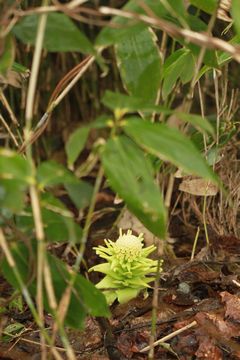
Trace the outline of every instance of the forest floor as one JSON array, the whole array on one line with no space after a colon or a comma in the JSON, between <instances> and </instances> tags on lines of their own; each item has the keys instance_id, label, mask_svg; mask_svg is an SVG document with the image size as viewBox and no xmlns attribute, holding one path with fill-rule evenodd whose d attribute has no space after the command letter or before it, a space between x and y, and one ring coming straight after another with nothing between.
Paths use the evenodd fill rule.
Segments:
<instances>
[{"instance_id":1,"label":"forest floor","mask_svg":"<svg viewBox=\"0 0 240 360\"><path fill-rule=\"evenodd\" d=\"M199 359L217 360L224 359L240 359L240 243L238 238L232 236L218 237L210 234L210 246L206 246L203 235L199 240L195 258L190 260L194 239L193 232L174 220L169 232L172 239L175 258L164 258L164 271L161 275L158 304L157 323L157 339L163 339L160 344L155 347L154 359L178 359L182 360ZM84 360L91 359L95 360L106 359L147 359L149 352L142 350L149 345L149 339L151 328L152 291L150 289L148 298L144 300L142 295L124 305L114 304L111 308L112 316L109 320L102 318L87 318L83 332L67 330L70 342L75 352L76 358ZM15 360L41 359L40 336L29 310L23 305L22 311L15 306L1 317L1 329L8 329L10 336L4 336L0 346L0 358ZM113 205L111 194L102 193L99 198L105 203L102 217L96 216L96 220L90 234L86 256L90 261L89 266L96 264L97 258L91 247L102 243L103 234L109 233L112 240L117 232L112 231L112 225L120 210L110 211ZM12 290L2 277L0 283L0 291L2 300L12 294ZM60 352L63 359L67 357L59 337L54 344ZM51 328L53 324L51 316L46 313L45 318L46 327ZM57 250L59 257L63 252L64 246L59 246ZM106 224L110 230L106 232Z\"/></svg>"}]
</instances>

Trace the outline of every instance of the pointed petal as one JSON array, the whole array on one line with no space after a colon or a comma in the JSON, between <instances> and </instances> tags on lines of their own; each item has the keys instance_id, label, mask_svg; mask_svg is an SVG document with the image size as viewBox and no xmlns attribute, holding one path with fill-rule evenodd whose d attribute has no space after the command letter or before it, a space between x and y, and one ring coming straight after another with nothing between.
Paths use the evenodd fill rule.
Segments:
<instances>
[{"instance_id":1,"label":"pointed petal","mask_svg":"<svg viewBox=\"0 0 240 360\"><path fill-rule=\"evenodd\" d=\"M140 291L139 289L135 289L128 288L124 289L121 289L116 291L117 296L119 303L121 303L122 304L127 302L136 297Z\"/></svg>"}]
</instances>

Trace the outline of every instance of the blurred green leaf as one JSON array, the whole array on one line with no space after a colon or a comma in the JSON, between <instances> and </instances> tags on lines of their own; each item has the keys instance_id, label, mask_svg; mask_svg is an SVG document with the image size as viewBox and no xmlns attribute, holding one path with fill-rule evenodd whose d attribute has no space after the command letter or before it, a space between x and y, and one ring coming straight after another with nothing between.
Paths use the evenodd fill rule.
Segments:
<instances>
[{"instance_id":1,"label":"blurred green leaf","mask_svg":"<svg viewBox=\"0 0 240 360\"><path fill-rule=\"evenodd\" d=\"M75 51L85 53L94 53L94 49L91 43L88 39L73 22L68 16L62 13L48 13L45 35L43 44L43 48L51 52L66 52ZM13 31L16 37L26 44L34 45L36 40L36 36L39 17L36 13L32 15L26 16L14 26Z\"/></svg>"},{"instance_id":2,"label":"blurred green leaf","mask_svg":"<svg viewBox=\"0 0 240 360\"><path fill-rule=\"evenodd\" d=\"M92 198L93 188L90 184L81 180L80 179L78 184L65 184L65 187L71 199L78 210L83 209L90 204L91 198Z\"/></svg>"},{"instance_id":3,"label":"blurred green leaf","mask_svg":"<svg viewBox=\"0 0 240 360\"><path fill-rule=\"evenodd\" d=\"M145 156L145 155L137 145L125 136L121 136L108 140L101 150L101 157L104 169L111 186L126 203L131 212L133 212L145 226L157 236L164 238L166 231L166 214L161 193L161 192L155 182L153 174L153 169L150 161Z\"/></svg>"},{"instance_id":4,"label":"blurred green leaf","mask_svg":"<svg viewBox=\"0 0 240 360\"><path fill-rule=\"evenodd\" d=\"M200 131L205 133L209 133L214 136L215 132L213 127L211 123L205 118L199 115L193 114L183 113L179 112L175 112L176 116L180 118L182 120L188 122L198 129Z\"/></svg>"},{"instance_id":5,"label":"blurred green leaf","mask_svg":"<svg viewBox=\"0 0 240 360\"><path fill-rule=\"evenodd\" d=\"M66 183L78 183L78 180L73 173L72 173L68 170L62 165L54 161L45 161L40 164L37 170L37 177L39 184L40 187L43 188L47 186L52 186L61 184Z\"/></svg>"},{"instance_id":6,"label":"blurred green leaf","mask_svg":"<svg viewBox=\"0 0 240 360\"><path fill-rule=\"evenodd\" d=\"M234 26L239 36L240 34L240 4L239 0L232 0L232 7L231 11L232 17L234 21Z\"/></svg>"},{"instance_id":7,"label":"blurred green leaf","mask_svg":"<svg viewBox=\"0 0 240 360\"><path fill-rule=\"evenodd\" d=\"M138 97L125 95L126 94L117 93L110 91L106 91L102 99L103 104L112 110L121 110L124 114L129 113L141 112L142 113L151 113L153 112L158 113L162 113L167 115L174 114L182 120L190 123L202 132L210 133L210 134L214 135L214 130L211 124L207 119L200 116L201 115L183 113L173 110L168 109L164 107L156 105L150 102L146 102L144 99Z\"/></svg>"},{"instance_id":8,"label":"blurred green leaf","mask_svg":"<svg viewBox=\"0 0 240 360\"><path fill-rule=\"evenodd\" d=\"M94 316L108 316L110 315L104 295L92 284L81 275L76 273L76 280L74 284L70 302L65 321L65 325L74 328L81 329L84 325L84 320L87 314ZM30 259L29 248L22 244L17 243L11 250L13 256L16 263L16 267L23 281L27 285L30 292L34 298L36 295L36 280L32 278L32 282L29 284L30 275L35 273L35 269L32 269L30 274L29 263L36 267L36 264L31 262ZM47 259L52 277L52 281L56 297L58 304L67 287L72 274L65 263L54 256L48 254ZM4 276L11 285L17 289L19 289L19 285L11 268L8 264L6 259L3 259L1 268ZM45 290L43 299L45 310L50 313L52 312L48 302L48 297ZM34 250L32 248L32 256Z\"/></svg>"},{"instance_id":9,"label":"blurred green leaf","mask_svg":"<svg viewBox=\"0 0 240 360\"><path fill-rule=\"evenodd\" d=\"M83 149L87 140L89 134L90 128L89 126L84 126L75 130L70 136L65 145L66 152L67 156L68 166L70 168L72 168L74 163Z\"/></svg>"},{"instance_id":10,"label":"blurred green leaf","mask_svg":"<svg viewBox=\"0 0 240 360\"><path fill-rule=\"evenodd\" d=\"M4 76L6 73L11 67L14 61L15 53L15 49L13 37L10 33L7 37L1 39L0 66L0 74Z\"/></svg>"},{"instance_id":11,"label":"blurred green leaf","mask_svg":"<svg viewBox=\"0 0 240 360\"><path fill-rule=\"evenodd\" d=\"M183 0L167 0L167 2L171 7L174 11L177 16L182 16L180 17L185 18L187 14L184 2Z\"/></svg>"},{"instance_id":12,"label":"blurred green leaf","mask_svg":"<svg viewBox=\"0 0 240 360\"><path fill-rule=\"evenodd\" d=\"M31 177L31 168L29 164L26 159L25 159L20 155L13 151L6 149L1 148L3 149L0 149L0 179L12 179L17 180L17 179L27 183L31 183L33 181Z\"/></svg>"},{"instance_id":13,"label":"blurred green leaf","mask_svg":"<svg viewBox=\"0 0 240 360\"><path fill-rule=\"evenodd\" d=\"M49 193L45 193L41 194L40 203L41 205L42 217L46 239L50 242L62 242L77 243L81 240L82 234L82 230L80 226L75 223L73 213L68 210L63 202ZM25 211L20 214L16 217L16 222L18 227L25 233L32 237L36 236L35 235L35 230L32 210L29 206Z\"/></svg>"},{"instance_id":14,"label":"blurred green leaf","mask_svg":"<svg viewBox=\"0 0 240 360\"><path fill-rule=\"evenodd\" d=\"M209 14L212 14L215 10L218 3L218 1L216 0L190 0L190 3L200 9L204 11Z\"/></svg>"},{"instance_id":15,"label":"blurred green leaf","mask_svg":"<svg viewBox=\"0 0 240 360\"><path fill-rule=\"evenodd\" d=\"M134 36L130 36L122 42L118 43L115 48L118 65L122 80L127 89L130 94L144 98L147 101L155 102L159 91L161 72L161 61L159 51L156 42L155 34L149 29L145 29Z\"/></svg>"},{"instance_id":16,"label":"blurred green leaf","mask_svg":"<svg viewBox=\"0 0 240 360\"><path fill-rule=\"evenodd\" d=\"M114 111L118 109L123 110L127 113L135 112L142 111L140 112L150 113L155 112L168 114L172 112L172 111L164 107L160 106L154 104L154 102L148 102L145 98L129 95L114 92L107 90L104 94L103 99L102 97L102 102L105 106Z\"/></svg>"},{"instance_id":17,"label":"blurred green leaf","mask_svg":"<svg viewBox=\"0 0 240 360\"><path fill-rule=\"evenodd\" d=\"M72 243L72 244L80 242L82 235L82 230L80 226L75 223L72 215L67 212L62 211L61 213L56 212L57 208L55 211L45 208L41 209L42 216L42 220L44 228L45 235L48 242L61 242ZM18 227L27 234L32 237L34 236L34 221L32 211L29 207L28 209L25 209L24 213L16 217L16 222Z\"/></svg>"},{"instance_id":18,"label":"blurred green leaf","mask_svg":"<svg viewBox=\"0 0 240 360\"><path fill-rule=\"evenodd\" d=\"M19 333L21 333L21 331L25 329L25 326L22 324L17 322L13 322L15 323L10 324L3 329L3 335L1 340L5 342L11 341L13 340L15 336L19 336Z\"/></svg>"},{"instance_id":19,"label":"blurred green leaf","mask_svg":"<svg viewBox=\"0 0 240 360\"><path fill-rule=\"evenodd\" d=\"M130 36L136 35L148 26L142 22L137 22L134 20L119 16L115 16L111 22L112 26L104 27L99 34L96 39L96 46L109 46L117 43L124 40ZM144 3L156 16L163 18L169 13L164 6L160 2L156 2L156 0L145 0ZM135 0L129 0L123 8L123 10L132 12L140 14L145 14L144 10L140 3Z\"/></svg>"},{"instance_id":20,"label":"blurred green leaf","mask_svg":"<svg viewBox=\"0 0 240 360\"><path fill-rule=\"evenodd\" d=\"M12 65L12 70L18 73L20 73L24 75L24 76L30 73L30 70L26 67L21 64L20 64L16 62L15 61Z\"/></svg>"},{"instance_id":21,"label":"blurred green leaf","mask_svg":"<svg viewBox=\"0 0 240 360\"><path fill-rule=\"evenodd\" d=\"M190 81L194 74L195 66L194 59L191 53L188 49L183 48L176 51L171 55L167 59L164 64L162 76L163 80L163 84L162 93L163 99L166 99L169 94L170 94L178 79L180 78L182 83L184 84Z\"/></svg>"},{"instance_id":22,"label":"blurred green leaf","mask_svg":"<svg viewBox=\"0 0 240 360\"><path fill-rule=\"evenodd\" d=\"M171 128L164 124L152 123L135 118L130 118L124 121L124 131L142 147L153 154L164 160L169 161L188 173L198 175L214 182L218 182L217 177L210 168L205 160L195 147L191 141L179 131L177 129Z\"/></svg>"},{"instance_id":23,"label":"blurred green leaf","mask_svg":"<svg viewBox=\"0 0 240 360\"><path fill-rule=\"evenodd\" d=\"M24 205L24 200L26 195L27 185L26 183L20 180L6 179L0 179L0 206L1 210L9 210L14 213L18 213L23 209Z\"/></svg>"},{"instance_id":24,"label":"blurred green leaf","mask_svg":"<svg viewBox=\"0 0 240 360\"><path fill-rule=\"evenodd\" d=\"M3 209L8 209L14 213L18 213L23 209L24 205L24 199L26 195L25 193L28 185L34 181L31 175L31 168L27 160L18 154L14 152L7 149L0 149L0 207Z\"/></svg>"},{"instance_id":25,"label":"blurred green leaf","mask_svg":"<svg viewBox=\"0 0 240 360\"><path fill-rule=\"evenodd\" d=\"M207 29L208 25L198 17L189 14L187 20L190 29L196 32L207 32ZM216 52L217 51L213 50L206 49L205 54L203 59L203 63L209 66L216 68L218 67ZM197 59L199 56L201 49L201 47L197 45L191 43L186 40L178 38L178 42L181 44L191 51L192 55Z\"/></svg>"}]
</instances>

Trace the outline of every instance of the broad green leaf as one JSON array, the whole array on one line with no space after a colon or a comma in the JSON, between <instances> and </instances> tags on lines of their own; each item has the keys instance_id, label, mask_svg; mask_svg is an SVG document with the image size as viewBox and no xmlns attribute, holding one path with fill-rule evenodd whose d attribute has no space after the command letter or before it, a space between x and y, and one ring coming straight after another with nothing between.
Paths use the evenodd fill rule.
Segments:
<instances>
[{"instance_id":1,"label":"broad green leaf","mask_svg":"<svg viewBox=\"0 0 240 360\"><path fill-rule=\"evenodd\" d=\"M194 114L190 114L186 113L176 112L175 114L182 120L190 123L194 126L200 131L204 132L209 133L213 136L215 132L213 127L209 121L205 118L199 115Z\"/></svg>"},{"instance_id":2,"label":"broad green leaf","mask_svg":"<svg viewBox=\"0 0 240 360\"><path fill-rule=\"evenodd\" d=\"M102 147L101 156L102 161L105 172L111 186L126 203L130 211L134 213L145 226L157 236L164 238L166 231L166 214L161 193L154 180L152 165L140 148L133 142L125 136L121 136L108 140L106 144Z\"/></svg>"},{"instance_id":3,"label":"broad green leaf","mask_svg":"<svg viewBox=\"0 0 240 360\"><path fill-rule=\"evenodd\" d=\"M1 210L5 209L6 210L7 209L14 213L18 213L23 209L24 205L24 200L26 195L27 185L26 183L20 180L10 179L0 179L0 206Z\"/></svg>"},{"instance_id":4,"label":"broad green leaf","mask_svg":"<svg viewBox=\"0 0 240 360\"><path fill-rule=\"evenodd\" d=\"M89 184L88 183L81 180L79 180L79 182L75 184L65 184L65 187L67 191L69 196L74 204L77 208L78 210L83 209L89 205L92 197L93 191L93 187Z\"/></svg>"},{"instance_id":5,"label":"broad green leaf","mask_svg":"<svg viewBox=\"0 0 240 360\"><path fill-rule=\"evenodd\" d=\"M168 58L164 64L162 78L163 76L163 82L162 95L164 100L170 94L178 79L180 78L183 84L187 83L193 77L194 73L195 66L193 57L191 53L188 49L181 49L176 51L171 55Z\"/></svg>"},{"instance_id":6,"label":"broad green leaf","mask_svg":"<svg viewBox=\"0 0 240 360\"><path fill-rule=\"evenodd\" d=\"M55 212L59 209L55 209L55 211L45 208L41 209L42 216L42 220L44 227L44 231L46 238L47 242L61 242L72 243L72 244L80 242L82 235L82 231L81 227L74 222L72 214L67 212L62 211L61 213ZM32 237L34 236L34 221L32 212L30 208L25 209L24 213L19 215L16 219L17 226L23 231L27 234Z\"/></svg>"},{"instance_id":7,"label":"broad green leaf","mask_svg":"<svg viewBox=\"0 0 240 360\"><path fill-rule=\"evenodd\" d=\"M206 12L207 13L212 14L215 10L218 3L217 0L190 0L190 3L200 9Z\"/></svg>"},{"instance_id":8,"label":"broad green leaf","mask_svg":"<svg viewBox=\"0 0 240 360\"><path fill-rule=\"evenodd\" d=\"M65 145L66 155L67 153L68 166L71 170L72 168L74 163L80 154L84 147L86 143L89 133L90 129L101 129L106 127L110 127L112 124L112 120L108 117L110 116L103 115L98 117L93 121L93 122L88 125L80 127L73 132L70 136L68 140Z\"/></svg>"},{"instance_id":9,"label":"broad green leaf","mask_svg":"<svg viewBox=\"0 0 240 360\"><path fill-rule=\"evenodd\" d=\"M73 22L68 16L62 13L52 13L48 14L43 47L47 50L51 52L66 52L75 51L85 53L94 53L93 47L91 43L88 39ZM14 26L13 31L17 38L21 40L23 43L28 44L34 45L36 40L36 35L39 17L36 13L32 15L26 16L18 23Z\"/></svg>"},{"instance_id":10,"label":"broad green leaf","mask_svg":"<svg viewBox=\"0 0 240 360\"><path fill-rule=\"evenodd\" d=\"M210 168L205 160L195 147L191 141L177 129L171 128L164 124L152 123L134 118L130 118L125 121L124 131L142 147L153 154L164 160L169 161L188 173L198 175L214 182L218 182L217 177Z\"/></svg>"},{"instance_id":11,"label":"broad green leaf","mask_svg":"<svg viewBox=\"0 0 240 360\"><path fill-rule=\"evenodd\" d=\"M75 223L73 213L68 210L64 204L60 200L49 193L42 193L40 200L44 229L46 238L49 242L62 242L77 243L81 240L82 234L82 230L80 226ZM17 225L23 232L27 234L31 237L35 237L34 228L34 223L32 211L30 207L27 207L24 212L16 216L16 221Z\"/></svg>"},{"instance_id":12,"label":"broad green leaf","mask_svg":"<svg viewBox=\"0 0 240 360\"><path fill-rule=\"evenodd\" d=\"M143 99L138 97L125 95L125 94L110 92L112 91L106 91L104 95L102 100L103 104L112 110L120 110L123 114L136 112L153 113L151 112L159 113L163 113L167 115L175 113L181 120L191 123L194 126L201 131L209 133L213 135L214 134L214 130L212 126L206 118L202 118L200 115L183 113L174 110L170 110L164 107L156 105L152 103L148 103Z\"/></svg>"},{"instance_id":13,"label":"broad green leaf","mask_svg":"<svg viewBox=\"0 0 240 360\"><path fill-rule=\"evenodd\" d=\"M116 44L120 41L122 41L131 36L136 35L148 26L142 22L137 22L127 18L119 16L115 16L111 22L112 26L106 27L100 32L96 39L96 46L108 46ZM145 0L144 3L155 15L161 18L166 17L168 13L165 7L159 2L155 0ZM146 14L143 8L139 2L135 0L129 0L123 8L123 10L132 12L140 14Z\"/></svg>"},{"instance_id":14,"label":"broad green leaf","mask_svg":"<svg viewBox=\"0 0 240 360\"><path fill-rule=\"evenodd\" d=\"M194 58L191 52L189 52L186 57L185 59L185 63L180 74L180 77L182 84L185 84L191 81L195 72L195 63Z\"/></svg>"},{"instance_id":15,"label":"broad green leaf","mask_svg":"<svg viewBox=\"0 0 240 360\"><path fill-rule=\"evenodd\" d=\"M0 179L10 179L19 180L23 181L27 183L31 183L33 180L31 176L31 168L29 164L26 159L25 159L17 153L7 149L0 149Z\"/></svg>"},{"instance_id":16,"label":"broad green leaf","mask_svg":"<svg viewBox=\"0 0 240 360\"><path fill-rule=\"evenodd\" d=\"M39 184L40 187L43 188L47 186L52 186L65 183L78 183L78 180L73 173L72 173L68 170L62 165L54 161L45 161L40 164L37 170L37 177Z\"/></svg>"},{"instance_id":17,"label":"broad green leaf","mask_svg":"<svg viewBox=\"0 0 240 360\"><path fill-rule=\"evenodd\" d=\"M2 38L1 41L0 61L0 75L3 75L3 77L6 73L11 67L13 63L15 55L15 48L13 39L12 35L9 34L6 38Z\"/></svg>"},{"instance_id":18,"label":"broad green leaf","mask_svg":"<svg viewBox=\"0 0 240 360\"><path fill-rule=\"evenodd\" d=\"M184 1L182 0L167 0L167 1L171 7L174 11L174 13L178 16L182 16L180 17L185 18L187 14L186 9L184 3Z\"/></svg>"},{"instance_id":19,"label":"broad green leaf","mask_svg":"<svg viewBox=\"0 0 240 360\"><path fill-rule=\"evenodd\" d=\"M74 163L83 149L87 140L90 129L89 126L83 126L74 131L70 136L65 146L67 157L68 162L68 166L70 169L72 168Z\"/></svg>"},{"instance_id":20,"label":"broad green leaf","mask_svg":"<svg viewBox=\"0 0 240 360\"><path fill-rule=\"evenodd\" d=\"M234 21L234 25L236 30L239 36L240 34L240 4L239 0L232 0L232 8L231 13Z\"/></svg>"},{"instance_id":21,"label":"broad green leaf","mask_svg":"<svg viewBox=\"0 0 240 360\"><path fill-rule=\"evenodd\" d=\"M137 34L130 36L126 39L115 46L118 65L123 83L130 94L144 98L147 101L155 102L159 91L161 72L161 61L159 51L156 43L155 34L149 29L145 29Z\"/></svg>"},{"instance_id":22,"label":"broad green leaf","mask_svg":"<svg viewBox=\"0 0 240 360\"><path fill-rule=\"evenodd\" d=\"M114 111L115 110L120 110L126 113L136 112L140 111L146 113L150 113L154 112L168 114L172 112L172 111L164 107L160 106L154 104L154 102L147 102L144 98L135 96L131 96L107 90L104 94L103 99L102 97L102 102L105 106Z\"/></svg>"},{"instance_id":23,"label":"broad green leaf","mask_svg":"<svg viewBox=\"0 0 240 360\"><path fill-rule=\"evenodd\" d=\"M76 280L74 284L69 307L65 319L65 325L74 328L81 329L84 324L84 320L87 314L94 316L109 316L109 312L104 295L92 284L81 275L76 273ZM30 269L29 264L35 267L37 263L30 261L32 255L36 256L34 248L29 255L29 248L22 244L17 243L11 250L12 254L16 263L17 269L23 281L27 285L30 292L34 298L36 295L36 280L32 278L32 281L29 285L29 277L37 271L34 268ZM64 262L52 255L48 254L47 257L52 277L52 281L56 297L58 304L65 290L69 283L72 274ZM19 285L11 268L8 264L6 259L2 259L1 268L4 276L13 287L19 289ZM44 291L44 306L46 311L52 313L51 309L48 302L48 298L46 295L46 291Z\"/></svg>"}]
</instances>

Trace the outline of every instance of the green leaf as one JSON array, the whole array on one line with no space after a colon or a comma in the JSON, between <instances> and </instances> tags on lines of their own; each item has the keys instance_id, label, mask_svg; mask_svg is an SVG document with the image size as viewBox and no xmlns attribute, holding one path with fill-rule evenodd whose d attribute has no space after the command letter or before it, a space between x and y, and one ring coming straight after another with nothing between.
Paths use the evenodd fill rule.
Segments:
<instances>
[{"instance_id":1,"label":"green leaf","mask_svg":"<svg viewBox=\"0 0 240 360\"><path fill-rule=\"evenodd\" d=\"M34 182L34 180L31 175L31 168L28 163L26 159L14 152L7 149L0 149L0 207L11 211L15 213L19 212L23 209L24 205L25 193L28 185Z\"/></svg>"},{"instance_id":2,"label":"green leaf","mask_svg":"<svg viewBox=\"0 0 240 360\"><path fill-rule=\"evenodd\" d=\"M166 214L161 193L154 180L152 165L140 148L135 145L131 140L124 136L120 136L113 139L108 140L106 144L102 147L101 157L104 169L111 186L126 203L131 212L133 212L146 227L156 235L162 238L165 238L166 226Z\"/></svg>"},{"instance_id":3,"label":"green leaf","mask_svg":"<svg viewBox=\"0 0 240 360\"><path fill-rule=\"evenodd\" d=\"M16 153L7 149L0 149L0 179L9 179L20 180L27 183L31 183L33 180L31 176L31 168L29 164L26 159L23 158L23 157Z\"/></svg>"},{"instance_id":4,"label":"green leaf","mask_svg":"<svg viewBox=\"0 0 240 360\"><path fill-rule=\"evenodd\" d=\"M200 9L204 11L209 14L212 14L215 10L218 3L217 0L190 0L190 3Z\"/></svg>"},{"instance_id":5,"label":"green leaf","mask_svg":"<svg viewBox=\"0 0 240 360\"><path fill-rule=\"evenodd\" d=\"M215 132L213 127L211 123L205 118L202 117L202 116L194 114L183 113L179 112L175 112L176 116L180 118L182 120L190 123L194 126L200 131L206 133L208 133L214 136Z\"/></svg>"},{"instance_id":6,"label":"green leaf","mask_svg":"<svg viewBox=\"0 0 240 360\"><path fill-rule=\"evenodd\" d=\"M161 61L159 51L156 43L155 34L149 29L145 29L140 32L127 38L122 42L119 43L115 46L118 65L122 80L127 89L130 94L144 98L145 100L154 102L156 101L159 89L161 73Z\"/></svg>"},{"instance_id":7,"label":"green leaf","mask_svg":"<svg viewBox=\"0 0 240 360\"><path fill-rule=\"evenodd\" d=\"M40 198L42 217L46 239L50 242L62 242L77 243L81 240L82 234L82 230L80 226L75 223L73 213L69 211L63 203L58 199L49 193L43 193ZM16 216L16 222L18 227L25 233L32 237L35 237L34 222L32 210L29 206L24 212Z\"/></svg>"},{"instance_id":8,"label":"green leaf","mask_svg":"<svg viewBox=\"0 0 240 360\"><path fill-rule=\"evenodd\" d=\"M125 114L126 113L138 112L139 111L146 113L150 113L154 112L168 114L172 113L172 111L164 107L156 105L152 102L147 102L145 98L135 96L131 96L124 94L107 90L104 94L103 98L102 99L102 103L107 107L112 110L123 110Z\"/></svg>"},{"instance_id":9,"label":"green leaf","mask_svg":"<svg viewBox=\"0 0 240 360\"><path fill-rule=\"evenodd\" d=\"M182 1L184 0L167 0L167 1L171 7L174 11L176 15L181 16L183 18L185 18L187 14L184 2Z\"/></svg>"},{"instance_id":10,"label":"green leaf","mask_svg":"<svg viewBox=\"0 0 240 360\"><path fill-rule=\"evenodd\" d=\"M18 213L23 209L24 205L24 201L26 194L27 187L26 183L20 180L8 179L0 179L0 208L3 209L7 209L13 212L14 213Z\"/></svg>"},{"instance_id":11,"label":"green leaf","mask_svg":"<svg viewBox=\"0 0 240 360\"><path fill-rule=\"evenodd\" d=\"M240 4L239 0L232 0L232 7L231 12L234 22L234 26L239 36L240 34Z\"/></svg>"},{"instance_id":12,"label":"green leaf","mask_svg":"<svg viewBox=\"0 0 240 360\"><path fill-rule=\"evenodd\" d=\"M81 329L84 324L84 320L87 314L94 316L109 316L109 312L104 295L92 284L81 275L76 273L76 280L74 284L69 307L67 313L65 320L65 325L74 328ZM16 263L17 269L23 281L28 287L28 289L34 298L36 295L36 280L33 278L31 284L29 284L29 275L34 274L36 270L29 268L29 263L36 267L36 264L31 262L30 259L29 248L22 244L17 243L11 250L12 254ZM56 297L58 304L67 287L72 274L64 262L48 253L47 258L52 277L52 281ZM11 268L8 264L6 259L3 259L1 268L4 276L13 287L19 289L19 285ZM43 296L44 306L46 311L52 313L46 294L44 290L44 298ZM32 249L32 256L34 252L34 249Z\"/></svg>"},{"instance_id":13,"label":"green leaf","mask_svg":"<svg viewBox=\"0 0 240 360\"><path fill-rule=\"evenodd\" d=\"M148 26L142 22L138 22L130 20L124 17L119 16L115 16L111 22L113 26L105 27L103 29L99 34L96 39L96 46L100 47L104 46L108 46L116 44L120 41L122 41L131 36L136 35ZM160 2L156 2L156 0L145 0L144 3L155 15L161 17L159 18L164 18L168 13L166 9ZM144 10L140 3L135 0L129 0L123 8L123 10L132 12L140 14L145 14Z\"/></svg>"},{"instance_id":14,"label":"green leaf","mask_svg":"<svg viewBox=\"0 0 240 360\"><path fill-rule=\"evenodd\" d=\"M198 175L214 182L218 182L217 177L213 172L191 141L179 131L177 129L171 128L164 124L155 123L139 120L139 118L130 118L124 122L124 131L138 143L142 147L153 154L164 160L170 161L171 162L188 173Z\"/></svg>"},{"instance_id":15,"label":"green leaf","mask_svg":"<svg viewBox=\"0 0 240 360\"><path fill-rule=\"evenodd\" d=\"M12 341L16 335L16 338L25 328L26 327L22 324L17 322L12 323L14 324L10 324L4 328L3 333L3 335L1 339L4 342Z\"/></svg>"},{"instance_id":16,"label":"green leaf","mask_svg":"<svg viewBox=\"0 0 240 360\"><path fill-rule=\"evenodd\" d=\"M79 29L68 16L62 13L52 13L48 14L46 27L44 40L43 44L43 48L51 52L66 52L75 51L85 53L94 53L94 49L91 43L88 39ZM16 37L26 44L34 45L36 40L36 36L38 23L39 19L39 15L34 14L32 15L26 16L18 23L14 26L13 31Z\"/></svg>"},{"instance_id":17,"label":"green leaf","mask_svg":"<svg viewBox=\"0 0 240 360\"><path fill-rule=\"evenodd\" d=\"M199 17L191 15L188 15L187 21L189 25L190 29L196 32L207 32L208 26L206 23L202 21ZM213 50L206 49L206 51L203 59L203 63L212 67L213 67L217 68L218 66L216 52L217 51ZM198 59L201 49L201 47L197 45L191 43L186 40L179 38L178 41L181 45L183 45L188 49L189 49L196 59Z\"/></svg>"},{"instance_id":18,"label":"green leaf","mask_svg":"<svg viewBox=\"0 0 240 360\"><path fill-rule=\"evenodd\" d=\"M193 57L191 53L188 49L179 49L172 54L168 58L164 64L162 78L163 76L163 84L162 93L163 99L166 99L169 94L170 94L178 79L180 78L183 84L189 82L192 78L194 74L195 65Z\"/></svg>"},{"instance_id":19,"label":"green leaf","mask_svg":"<svg viewBox=\"0 0 240 360\"><path fill-rule=\"evenodd\" d=\"M81 180L79 180L79 182L75 184L65 184L65 187L72 201L77 208L78 210L83 209L89 205L92 198L93 191L93 187L89 184L88 183Z\"/></svg>"},{"instance_id":20,"label":"green leaf","mask_svg":"<svg viewBox=\"0 0 240 360\"><path fill-rule=\"evenodd\" d=\"M15 49L13 37L9 34L6 38L1 38L1 42L0 61L0 74L4 76L6 73L11 67L13 63L15 55Z\"/></svg>"},{"instance_id":21,"label":"green leaf","mask_svg":"<svg viewBox=\"0 0 240 360\"><path fill-rule=\"evenodd\" d=\"M56 212L57 209L54 211L44 208L41 209L42 217L42 223L43 221L45 235L48 242L64 242L74 244L80 242L82 235L82 231L81 227L76 224L71 213L65 212L60 213ZM28 207L22 215L18 216L16 220L18 227L28 234L33 237L34 235L34 221L32 211Z\"/></svg>"},{"instance_id":22,"label":"green leaf","mask_svg":"<svg viewBox=\"0 0 240 360\"><path fill-rule=\"evenodd\" d=\"M12 70L18 73L19 73L25 77L29 75L30 71L27 67L23 66L23 65L16 62L15 61L12 65Z\"/></svg>"},{"instance_id":23,"label":"green leaf","mask_svg":"<svg viewBox=\"0 0 240 360\"><path fill-rule=\"evenodd\" d=\"M40 164L37 170L37 177L39 184L40 187L43 188L47 186L52 186L60 184L67 183L77 184L78 180L73 173L72 173L68 170L62 165L54 161L45 161Z\"/></svg>"},{"instance_id":24,"label":"green leaf","mask_svg":"<svg viewBox=\"0 0 240 360\"><path fill-rule=\"evenodd\" d=\"M74 163L83 149L87 140L89 133L90 129L89 126L85 126L77 129L71 134L67 142L66 143L65 148L67 156L68 166L70 169L72 168Z\"/></svg>"}]
</instances>

